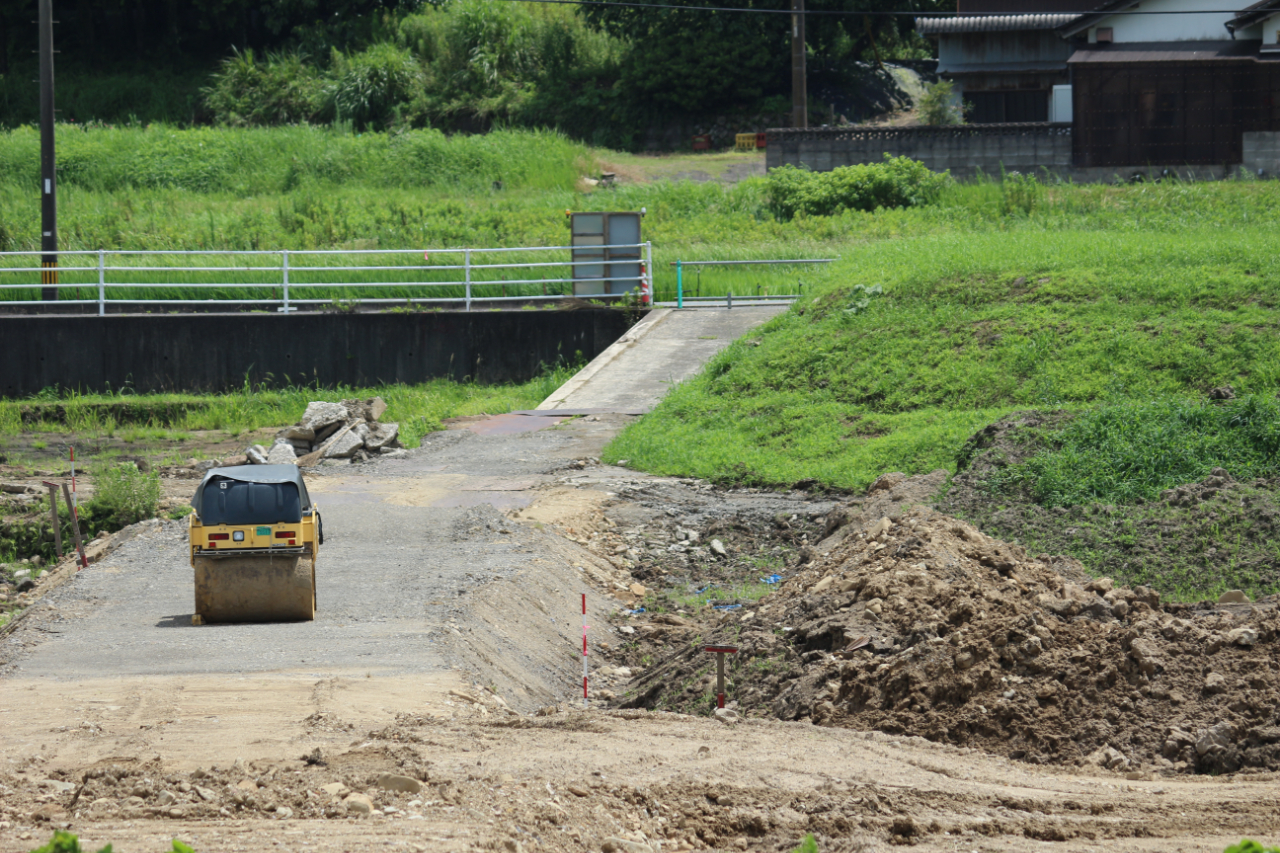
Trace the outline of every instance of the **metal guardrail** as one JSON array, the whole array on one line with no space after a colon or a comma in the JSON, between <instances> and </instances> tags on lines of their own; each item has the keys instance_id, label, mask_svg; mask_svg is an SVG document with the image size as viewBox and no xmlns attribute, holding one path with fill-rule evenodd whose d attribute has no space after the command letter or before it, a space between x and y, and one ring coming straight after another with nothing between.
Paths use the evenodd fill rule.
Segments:
<instances>
[{"instance_id":1,"label":"metal guardrail","mask_svg":"<svg viewBox=\"0 0 1280 853\"><path fill-rule=\"evenodd\" d=\"M639 249L642 258L639 276L574 276L576 267L604 267L603 261L562 259L479 264L475 261L513 253L569 252L573 246L441 249L291 250L123 250L59 251L59 277L85 278L90 280L46 285L40 283L40 274L50 271L42 267L6 266L7 260L46 255L41 251L0 252L0 306L97 305L100 317L109 305L157 306L206 305L275 305L278 312L288 313L303 305L330 304L338 297L314 297L312 292L329 288L457 288L462 295L443 297L405 296L361 298L360 304L397 304L464 303L468 311L474 303L523 302L574 298L574 292L546 294L547 285L576 285L606 282L634 282L651 293L652 244L646 243L591 247L602 249ZM160 299L110 298L111 289L204 289L213 288L276 289L277 298L188 298ZM2 292L39 289L96 289L96 299L5 300ZM245 258L247 265L167 265L107 263L109 259L137 258L190 259ZM423 264L322 264L325 258L413 255L423 255ZM568 275L533 278L518 271L555 269L568 270ZM460 256L460 263L432 264L430 258L437 255ZM508 287L528 289L541 286L543 293L505 294ZM340 281L307 280L346 272L375 275L339 275ZM500 287L503 295L478 295L477 290ZM13 277L33 273L34 281L10 283ZM280 260L272 265L253 264L253 260L274 257ZM204 281L173 281L174 276L189 277L194 273ZM226 279L256 277L272 280L234 281ZM589 299L615 294L581 294ZM516 278L504 277L514 271Z\"/></svg>"},{"instance_id":2,"label":"metal guardrail","mask_svg":"<svg viewBox=\"0 0 1280 853\"><path fill-rule=\"evenodd\" d=\"M683 267L754 265L774 265L819 264L831 263L837 259L763 259L757 260L705 261L689 261L677 260L669 263L676 268L677 278L677 297L674 307L683 308L686 301L691 302L726 302L727 308L732 309L734 296L731 291L726 297L705 297L699 296L685 297L683 283ZM764 304L781 301L793 301L803 294L790 294L788 295L762 295L739 297L740 305L748 304L744 299L754 304Z\"/></svg>"}]
</instances>

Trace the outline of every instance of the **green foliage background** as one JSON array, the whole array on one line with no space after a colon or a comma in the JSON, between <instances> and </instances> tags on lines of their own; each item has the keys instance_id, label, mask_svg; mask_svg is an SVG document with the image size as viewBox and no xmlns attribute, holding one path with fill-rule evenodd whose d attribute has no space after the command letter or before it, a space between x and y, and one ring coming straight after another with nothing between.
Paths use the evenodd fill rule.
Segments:
<instances>
[{"instance_id":1,"label":"green foliage background","mask_svg":"<svg viewBox=\"0 0 1280 853\"><path fill-rule=\"evenodd\" d=\"M675 0L672 10L558 6L483 0L277 0L264 3L230 0L175 4L159 0L123 0L110 4L65 0L60 3L58 99L62 120L73 122L263 125L348 122L357 130L428 126L470 132L499 126L554 127L592 144L623 148L642 147L650 130L678 122L701 122L726 113L785 112L789 96L789 15L684 10L685 0ZM892 0L887 9L902 9L903 16L861 17L860 10L887 8L869 0L816 0L810 7L851 15L812 18L808 31L810 86L820 110L832 96L865 84L863 60L928 57L931 47L914 32L913 13L941 7L935 0ZM0 127L37 122L39 109L30 49L35 0L20 0L0 8ZM782 0L760 0L747 6L768 11L783 10Z\"/></svg>"}]
</instances>

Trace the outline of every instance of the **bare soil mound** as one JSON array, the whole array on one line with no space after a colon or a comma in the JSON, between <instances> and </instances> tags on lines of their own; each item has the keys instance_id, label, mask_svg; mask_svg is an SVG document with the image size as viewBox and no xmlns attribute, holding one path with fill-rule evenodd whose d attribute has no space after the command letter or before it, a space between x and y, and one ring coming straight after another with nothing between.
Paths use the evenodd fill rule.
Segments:
<instances>
[{"instance_id":1,"label":"bare soil mound","mask_svg":"<svg viewBox=\"0 0 1280 853\"><path fill-rule=\"evenodd\" d=\"M1273 600L1218 607L1162 603L1158 593L1146 587L1117 587L1108 579L1085 582L1082 567L1071 558L1030 557L1023 548L985 536L969 523L917 506L893 518L831 513L828 537L806 555L812 558L753 609L721 613L711 631L668 646L668 654L633 683L626 705L692 707L705 703L711 687L711 657L701 650L707 642L736 644L731 694L744 712L929 738L1037 763L1095 764L1112 770L1217 773L1247 768L1280 769L1280 620Z\"/></svg>"}]
</instances>

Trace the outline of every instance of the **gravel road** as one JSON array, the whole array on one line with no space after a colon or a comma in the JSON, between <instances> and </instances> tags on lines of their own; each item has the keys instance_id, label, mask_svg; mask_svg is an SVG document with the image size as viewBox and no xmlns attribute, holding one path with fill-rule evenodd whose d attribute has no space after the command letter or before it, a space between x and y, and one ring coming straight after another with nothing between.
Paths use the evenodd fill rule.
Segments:
<instances>
[{"instance_id":1,"label":"gravel road","mask_svg":"<svg viewBox=\"0 0 1280 853\"><path fill-rule=\"evenodd\" d=\"M107 557L49 596L5 643L3 675L74 680L108 673L119 675L246 673L284 670L317 673L358 669L387 674L437 670L457 663L441 641L450 624L467 621L466 594L528 568L538 553L539 532L508 523L495 507L512 508L529 504L541 484L555 481L571 461L599 448L614 426L599 419L519 435L485 436L461 429L431 436L407 457L358 466L319 469L307 479L324 517L326 537L317 569L318 612L315 622L192 626L193 580L187 557L185 522L150 523Z\"/></svg>"}]
</instances>

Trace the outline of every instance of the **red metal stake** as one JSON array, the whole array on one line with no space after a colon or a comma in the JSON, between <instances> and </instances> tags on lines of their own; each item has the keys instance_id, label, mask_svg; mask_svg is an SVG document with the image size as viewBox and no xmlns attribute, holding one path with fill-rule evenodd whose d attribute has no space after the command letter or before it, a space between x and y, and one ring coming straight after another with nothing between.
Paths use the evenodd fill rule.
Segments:
<instances>
[{"instance_id":1,"label":"red metal stake","mask_svg":"<svg viewBox=\"0 0 1280 853\"><path fill-rule=\"evenodd\" d=\"M739 651L737 647L729 646L705 646L705 651L717 654L717 708L725 708L724 677L724 654L735 654Z\"/></svg>"}]
</instances>

